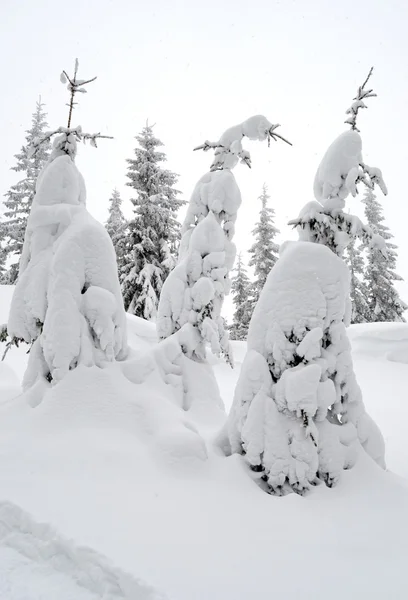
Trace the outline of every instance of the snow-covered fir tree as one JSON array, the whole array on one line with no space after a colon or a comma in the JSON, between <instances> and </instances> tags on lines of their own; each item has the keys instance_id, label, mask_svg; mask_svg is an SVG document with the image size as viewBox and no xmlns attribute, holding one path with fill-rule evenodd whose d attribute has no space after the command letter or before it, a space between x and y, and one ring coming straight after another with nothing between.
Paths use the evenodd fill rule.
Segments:
<instances>
[{"instance_id":1,"label":"snow-covered fir tree","mask_svg":"<svg viewBox=\"0 0 408 600\"><path fill-rule=\"evenodd\" d=\"M121 208L122 204L122 199L118 190L115 187L109 200L109 215L106 224L106 228L112 240L115 250L118 268L119 279L122 278L125 262L127 248L128 222L124 216Z\"/></svg>"},{"instance_id":2,"label":"snow-covered fir tree","mask_svg":"<svg viewBox=\"0 0 408 600\"><path fill-rule=\"evenodd\" d=\"M50 150L50 143L47 139L34 155L30 155L29 149L33 141L41 137L48 127L44 105L39 98L36 109L32 116L32 123L30 128L26 133L25 143L19 153L15 155L17 164L11 169L18 173L24 173L23 178L17 183L12 186L6 194L4 218L4 225L5 237L4 250L11 263L7 277L8 282L12 285L16 281L19 271L19 262L22 250L27 221L35 193L35 187L38 176L48 158Z\"/></svg>"},{"instance_id":3,"label":"snow-covered fir tree","mask_svg":"<svg viewBox=\"0 0 408 600\"><path fill-rule=\"evenodd\" d=\"M6 270L6 253L4 249L1 245L2 231L2 225L0 222L0 284L2 284L7 283Z\"/></svg>"},{"instance_id":4,"label":"snow-covered fir tree","mask_svg":"<svg viewBox=\"0 0 408 600\"><path fill-rule=\"evenodd\" d=\"M30 390L30 402L34 405L40 402L47 387L58 382L79 365L103 367L106 363L125 357L127 352L126 333L126 316L124 311L112 242L104 226L97 222L86 210L86 193L84 181L75 164L78 141L89 141L95 146L98 138L107 136L85 133L80 126L72 128L71 120L76 92L81 92L85 84L93 80L84 81L77 78L78 64L76 60L74 76L70 78L64 70L61 80L66 83L71 96L68 125L45 134L47 140L56 135L48 162L37 180L36 191L28 220L20 266L20 273L13 296L8 325L8 334L12 339L23 340L32 345L23 384L24 389ZM33 140L32 152L40 151L44 139Z\"/></svg>"},{"instance_id":5,"label":"snow-covered fir tree","mask_svg":"<svg viewBox=\"0 0 408 600\"><path fill-rule=\"evenodd\" d=\"M348 244L359 235L367 243L383 248L384 242L358 219L342 211L348 194L356 195L358 182L363 181L370 188L376 183L386 192L380 171L369 167L363 162L361 138L356 126L356 116L364 98L374 95L372 91L365 89L367 78L348 112L351 130L338 137L326 152L317 170L314 189L316 200L305 206L299 218L291 222L298 228L301 242L287 242L282 246L280 259L270 273L253 314L248 335L248 350L237 385L228 424L228 437L231 451L244 454L249 465L256 472L270 493L283 494L293 491L302 494L321 480L330 487L337 482L343 469L350 468L356 461L359 443L380 466L385 467L383 438L378 428L366 412L353 369L350 345L346 331L351 311L349 270L341 257Z\"/></svg>"},{"instance_id":6,"label":"snow-covered fir tree","mask_svg":"<svg viewBox=\"0 0 408 600\"><path fill-rule=\"evenodd\" d=\"M369 316L368 295L368 291L364 280L365 266L362 251L362 246L357 240L353 240L347 247L345 253L345 260L350 272L350 297L352 305L351 324L367 322Z\"/></svg>"},{"instance_id":7,"label":"snow-covered fir tree","mask_svg":"<svg viewBox=\"0 0 408 600\"><path fill-rule=\"evenodd\" d=\"M385 241L386 253L381 253L375 248L368 248L368 262L365 274L365 283L368 293L368 313L367 320L371 322L384 321L405 321L403 314L408 307L401 299L394 285L394 281L401 281L402 277L395 273L397 257L397 246L390 241L393 237L388 227L384 224L383 209L373 191L369 189L364 196L365 214L368 224L375 233L380 235Z\"/></svg>"},{"instance_id":8,"label":"snow-covered fir tree","mask_svg":"<svg viewBox=\"0 0 408 600\"><path fill-rule=\"evenodd\" d=\"M255 280L253 286L253 297L254 303L256 303L265 283L269 273L278 260L279 252L279 247L274 240L279 232L274 223L275 219L275 212L273 208L266 206L270 197L267 190L267 186L264 184L259 200L261 201L261 209L259 215L259 220L252 231L255 241L249 250L250 257L249 266L254 267Z\"/></svg>"},{"instance_id":9,"label":"snow-covered fir tree","mask_svg":"<svg viewBox=\"0 0 408 600\"><path fill-rule=\"evenodd\" d=\"M177 212L185 202L178 197L180 193L175 187L179 176L161 166L166 159L165 153L158 150L164 144L154 135L152 126L146 125L136 138L139 145L135 150L135 158L128 160L128 171L127 175L130 180L127 184L136 192L136 197L132 199L134 210L134 218L129 222L128 248L124 263L122 282L122 291L125 307L128 312L147 319L155 319L160 295L163 284L176 261L181 226L177 219Z\"/></svg>"},{"instance_id":10,"label":"snow-covered fir tree","mask_svg":"<svg viewBox=\"0 0 408 600\"><path fill-rule=\"evenodd\" d=\"M246 340L252 311L252 285L243 262L241 252L237 257L237 263L234 269L235 274L231 279L231 290L235 309L234 311L232 324L229 330L231 340Z\"/></svg>"},{"instance_id":11,"label":"snow-covered fir tree","mask_svg":"<svg viewBox=\"0 0 408 600\"><path fill-rule=\"evenodd\" d=\"M235 260L235 246L232 241L234 235L237 212L241 203L241 194L232 171L239 160L250 166L250 154L241 146L244 137L255 140L285 139L275 132L278 125L272 125L263 115L257 115L225 131L217 142L206 142L197 149L216 149L211 169L197 183L192 194L183 226L179 262L166 281L160 299L157 326L159 338L164 339L179 331L183 338L182 345L184 353L190 358L203 363L206 358L206 342L215 354L222 355L232 364L232 356L227 332L221 311L225 295L231 290L229 274Z\"/></svg>"}]
</instances>

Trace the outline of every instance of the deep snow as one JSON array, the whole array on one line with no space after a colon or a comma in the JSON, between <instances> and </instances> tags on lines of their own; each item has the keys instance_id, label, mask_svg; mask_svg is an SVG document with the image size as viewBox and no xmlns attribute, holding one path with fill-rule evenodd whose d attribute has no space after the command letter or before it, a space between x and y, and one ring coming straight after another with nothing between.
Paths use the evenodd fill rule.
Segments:
<instances>
[{"instance_id":1,"label":"deep snow","mask_svg":"<svg viewBox=\"0 0 408 600\"><path fill-rule=\"evenodd\" d=\"M385 436L388 472L384 472L362 451L354 469L344 472L336 489L320 486L303 498L293 495L279 499L265 494L253 481L240 456L225 458L212 442L222 423L204 424L186 413L185 424L181 434L178 408L169 401L171 390L149 366L150 353L156 346L154 326L133 316L129 321L129 342L133 350L134 371L137 367L141 383L130 382L116 365L104 370L81 367L70 373L35 410L21 398L13 398L0 387L0 500L11 502L36 519L58 529L60 534L107 557L117 567L163 592L171 600L243 600L276 596L292 599L319 600L406 599L405 568L408 558L408 481L408 448L405 431L408 409L405 398L408 381L408 324L359 325L350 328L356 374L363 391L364 403ZM236 370L210 357L228 410L245 351L244 342L233 342ZM21 376L26 357L24 349L10 351L6 363ZM0 538L1 578L10 561L23 559L10 554ZM0 321L6 321L10 290L0 287Z\"/></svg>"}]
</instances>

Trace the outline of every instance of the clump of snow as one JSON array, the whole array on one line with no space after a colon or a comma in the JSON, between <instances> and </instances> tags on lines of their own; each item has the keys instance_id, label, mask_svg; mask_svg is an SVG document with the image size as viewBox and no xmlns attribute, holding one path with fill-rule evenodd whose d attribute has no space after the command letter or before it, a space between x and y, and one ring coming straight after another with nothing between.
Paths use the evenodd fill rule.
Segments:
<instances>
[{"instance_id":1,"label":"clump of snow","mask_svg":"<svg viewBox=\"0 0 408 600\"><path fill-rule=\"evenodd\" d=\"M384 194L387 194L387 189L383 180L380 169L371 167L364 164L362 153L362 141L360 135L355 129L341 133L328 148L317 170L314 183L314 196L327 210L340 210L344 208L346 198L350 193L354 197L357 193L357 181L365 181L370 188L376 183L379 185Z\"/></svg>"},{"instance_id":2,"label":"clump of snow","mask_svg":"<svg viewBox=\"0 0 408 600\"><path fill-rule=\"evenodd\" d=\"M281 257L270 274L254 311L248 334L248 351L243 364L228 422L228 434L232 452L244 454L251 468L260 474L273 493L281 494L291 490L302 493L321 479L330 487L338 481L342 470L349 468L355 463L357 439L378 463L384 467L384 445L381 433L365 411L360 391L355 378L344 320L349 311L349 272L344 262L326 247L308 242L293 242L284 244Z\"/></svg>"},{"instance_id":3,"label":"clump of snow","mask_svg":"<svg viewBox=\"0 0 408 600\"><path fill-rule=\"evenodd\" d=\"M85 189L83 179L69 155L57 152L56 157L52 157L37 181L37 190L29 217L20 267L20 274L13 297L8 324L8 333L29 343L34 342L24 383L25 388L33 386L39 378L58 382L72 369L79 364L103 366L107 362L125 357L127 351L125 314L117 274L115 253L108 233L87 211L85 205Z\"/></svg>"}]
</instances>

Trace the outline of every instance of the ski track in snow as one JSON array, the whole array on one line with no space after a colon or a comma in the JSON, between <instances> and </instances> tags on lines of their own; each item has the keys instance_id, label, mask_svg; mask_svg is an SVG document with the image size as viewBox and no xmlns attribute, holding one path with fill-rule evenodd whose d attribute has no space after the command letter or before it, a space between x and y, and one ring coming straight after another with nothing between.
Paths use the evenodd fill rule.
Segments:
<instances>
[{"instance_id":1,"label":"ski track in snow","mask_svg":"<svg viewBox=\"0 0 408 600\"><path fill-rule=\"evenodd\" d=\"M96 600L100 598L107 600L157 600L164 599L150 588L134 579L129 575L111 566L108 560L93 550L85 547L78 547L72 542L64 538L48 525L35 522L27 513L17 506L8 502L0 502L0 599L5 600Z\"/></svg>"}]
</instances>

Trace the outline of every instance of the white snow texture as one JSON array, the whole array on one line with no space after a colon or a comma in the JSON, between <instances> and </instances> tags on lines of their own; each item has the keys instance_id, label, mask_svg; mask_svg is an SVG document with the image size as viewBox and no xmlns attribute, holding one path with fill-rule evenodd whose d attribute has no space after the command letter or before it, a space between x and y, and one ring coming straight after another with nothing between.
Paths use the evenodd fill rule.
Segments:
<instances>
[{"instance_id":1,"label":"white snow texture","mask_svg":"<svg viewBox=\"0 0 408 600\"><path fill-rule=\"evenodd\" d=\"M243 454L253 470L259 472L273 494L284 494L290 489L302 494L320 479L330 486L338 481L342 470L354 466L358 440L375 461L384 467L384 443L380 432L365 411L360 391L354 375L349 343L344 323L350 310L349 291L349 272L344 262L325 246L308 242L287 242L281 249L282 255L270 273L253 314L248 335L248 351L241 370L228 423L228 433L231 451Z\"/></svg>"}]
</instances>

